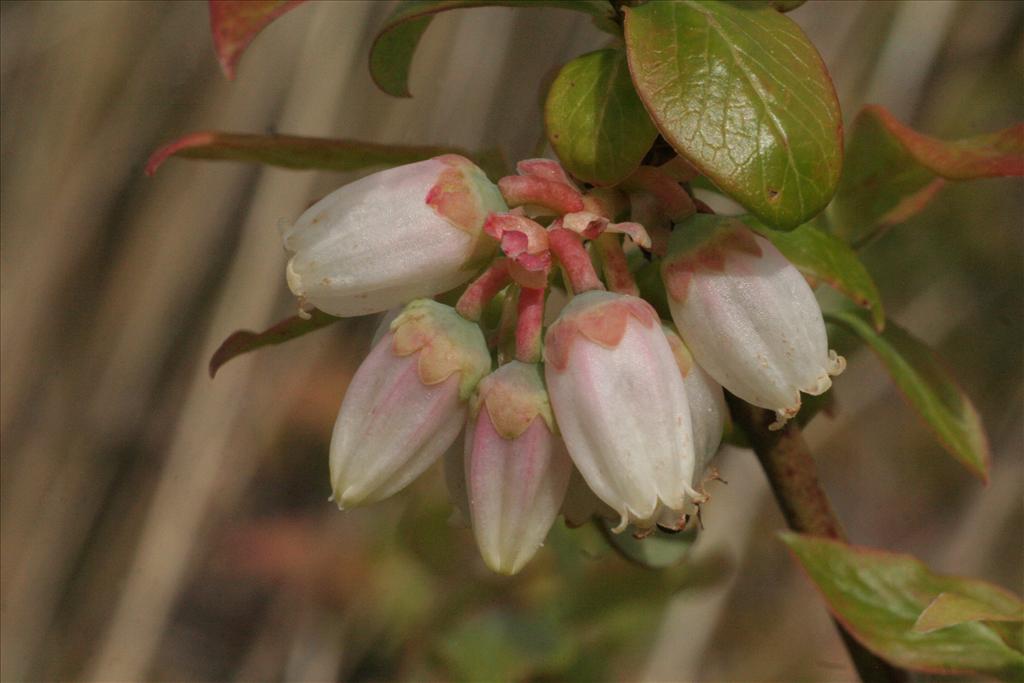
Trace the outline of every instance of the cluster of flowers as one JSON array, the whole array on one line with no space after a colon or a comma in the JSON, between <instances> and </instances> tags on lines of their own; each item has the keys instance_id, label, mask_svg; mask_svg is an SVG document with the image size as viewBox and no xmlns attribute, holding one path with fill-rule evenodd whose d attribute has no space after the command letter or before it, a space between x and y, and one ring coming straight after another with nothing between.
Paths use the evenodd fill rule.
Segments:
<instances>
[{"instance_id":1,"label":"cluster of flowers","mask_svg":"<svg viewBox=\"0 0 1024 683\"><path fill-rule=\"evenodd\" d=\"M341 317L392 311L371 351L354 376L334 427L330 458L333 499L341 509L380 501L406 486L445 454L453 502L467 514L485 563L496 572L515 574L534 555L569 496L577 509L566 518L604 514L642 534L658 526L678 531L704 500L703 476L721 441L726 414L722 387L752 404L776 410L779 427L800 408L800 393L821 394L844 364L829 348L820 309L804 277L767 241L736 220L700 213L681 183L683 163L641 168L618 188L581 190L555 161L538 159L519 162L518 173L493 184L479 168L461 156L447 155L377 173L338 189L305 212L285 234L288 285L303 303ZM637 264L659 263L672 321L667 323L638 292L629 257ZM470 282L453 308L430 298Z\"/></svg>"}]
</instances>

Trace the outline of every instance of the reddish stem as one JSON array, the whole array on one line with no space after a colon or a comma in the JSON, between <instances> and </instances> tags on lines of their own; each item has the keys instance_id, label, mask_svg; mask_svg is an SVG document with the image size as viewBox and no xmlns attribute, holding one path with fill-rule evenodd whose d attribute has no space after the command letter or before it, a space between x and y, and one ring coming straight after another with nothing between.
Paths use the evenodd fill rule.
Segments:
<instances>
[{"instance_id":1,"label":"reddish stem","mask_svg":"<svg viewBox=\"0 0 1024 683\"><path fill-rule=\"evenodd\" d=\"M498 181L499 188L509 207L515 207L525 205L536 205L550 210L559 215L584 210L584 204L581 194L576 190L568 185L536 176L505 176Z\"/></svg>"},{"instance_id":2,"label":"reddish stem","mask_svg":"<svg viewBox=\"0 0 1024 683\"><path fill-rule=\"evenodd\" d=\"M484 308L511 280L508 268L508 259L500 258L495 260L487 270L469 285L456 304L456 311L465 318L472 321L479 321Z\"/></svg>"},{"instance_id":3,"label":"reddish stem","mask_svg":"<svg viewBox=\"0 0 1024 683\"><path fill-rule=\"evenodd\" d=\"M518 319L516 329L516 359L524 363L540 363L541 351L541 336L543 324L545 289L524 288L520 292L518 304Z\"/></svg>"},{"instance_id":4,"label":"reddish stem","mask_svg":"<svg viewBox=\"0 0 1024 683\"><path fill-rule=\"evenodd\" d=\"M641 191L648 192L656 198L665 214L674 222L678 222L697 212L692 197L663 169L651 166L641 166L628 178L623 182L622 187L630 192Z\"/></svg>"},{"instance_id":5,"label":"reddish stem","mask_svg":"<svg viewBox=\"0 0 1024 683\"><path fill-rule=\"evenodd\" d=\"M635 296L639 296L639 291L633 275L629 270L625 254L619 237L611 233L603 233L593 243L601 259L603 274L609 289L614 292Z\"/></svg>"},{"instance_id":6,"label":"reddish stem","mask_svg":"<svg viewBox=\"0 0 1024 683\"><path fill-rule=\"evenodd\" d=\"M559 227L548 231L550 249L558 259L567 275L574 293L579 294L586 291L604 288L595 271L589 255L583 245L582 240L575 232Z\"/></svg>"}]
</instances>

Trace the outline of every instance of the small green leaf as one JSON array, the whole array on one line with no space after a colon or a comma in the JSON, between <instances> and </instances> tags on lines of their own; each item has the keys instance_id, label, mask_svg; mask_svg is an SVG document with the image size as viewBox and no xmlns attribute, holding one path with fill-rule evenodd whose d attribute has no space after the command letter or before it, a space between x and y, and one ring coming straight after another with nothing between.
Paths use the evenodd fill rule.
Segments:
<instances>
[{"instance_id":1,"label":"small green leaf","mask_svg":"<svg viewBox=\"0 0 1024 683\"><path fill-rule=\"evenodd\" d=\"M613 185L625 179L638 167L657 136L657 132L633 87L624 51L620 49L605 49L578 57L563 67L549 89L545 107L545 119L548 138L559 159L569 172L581 180L597 185Z\"/></svg>"},{"instance_id":2,"label":"small green leaf","mask_svg":"<svg viewBox=\"0 0 1024 683\"><path fill-rule=\"evenodd\" d=\"M223 71L228 79L233 79L239 59L246 48L259 32L280 16L301 4L305 0L209 0L209 9L211 28L215 49Z\"/></svg>"},{"instance_id":3,"label":"small green leaf","mask_svg":"<svg viewBox=\"0 0 1024 683\"><path fill-rule=\"evenodd\" d=\"M474 155L459 149L429 146L390 145L349 140L305 137L286 135L262 135L216 132L196 132L184 136L160 148L151 155L145 166L146 175L152 175L171 156L197 159L242 161L302 170L311 169L335 171L350 171L376 167L394 166L418 161L449 153L461 154L475 160L487 172L497 178L505 172L506 164L500 150L490 150Z\"/></svg>"},{"instance_id":4,"label":"small green leaf","mask_svg":"<svg viewBox=\"0 0 1024 683\"><path fill-rule=\"evenodd\" d=\"M809 220L826 206L836 189L842 164L841 114L832 83L819 54L794 22L766 5L695 0L664 0L626 8L625 33L629 64L636 89L660 132L679 153L729 195L772 227L791 228Z\"/></svg>"},{"instance_id":5,"label":"small green leaf","mask_svg":"<svg viewBox=\"0 0 1024 683\"><path fill-rule=\"evenodd\" d=\"M870 310L875 328L880 331L885 327L885 316L879 292L868 271L852 249L836 237L820 229L813 223L806 223L789 232L774 230L769 228L752 216L744 216L741 220L761 235L773 243L776 248L807 277L827 283L859 305Z\"/></svg>"},{"instance_id":6,"label":"small green leaf","mask_svg":"<svg viewBox=\"0 0 1024 683\"><path fill-rule=\"evenodd\" d=\"M631 561L648 569L663 569L677 564L685 559L690 552L697 536L696 528L674 533L667 532L657 529L647 537L639 539L628 533L613 533L607 520L599 519L594 522L600 525L601 531L608 543Z\"/></svg>"},{"instance_id":7,"label":"small green leaf","mask_svg":"<svg viewBox=\"0 0 1024 683\"><path fill-rule=\"evenodd\" d=\"M990 458L988 443L980 417L970 400L940 363L932 350L890 320L883 334L876 332L865 315L857 310L826 312L826 320L840 325L852 332L872 348L909 402L934 432L948 452L982 480L987 481Z\"/></svg>"},{"instance_id":8,"label":"small green leaf","mask_svg":"<svg viewBox=\"0 0 1024 683\"><path fill-rule=\"evenodd\" d=\"M830 610L865 647L898 666L916 670L940 673L978 673L996 676L1009 681L1019 681L1024 674L1024 654L1009 647L989 625L981 623L963 623L927 633L913 630L918 617L940 593L954 593L1003 611L1021 603L1019 599L1007 591L982 581L936 575L914 557L847 545L833 540L784 532L780 536L821 592Z\"/></svg>"},{"instance_id":9,"label":"small green leaf","mask_svg":"<svg viewBox=\"0 0 1024 683\"><path fill-rule=\"evenodd\" d=\"M957 593L943 592L932 601L919 616L914 625L914 632L927 633L963 623L978 621L1017 622L1024 621L1024 604L1017 600L1000 596L1001 599L994 601L984 601Z\"/></svg>"},{"instance_id":10,"label":"small green leaf","mask_svg":"<svg viewBox=\"0 0 1024 683\"><path fill-rule=\"evenodd\" d=\"M926 136L902 124L885 109L875 104L863 108L854 121L845 164L836 197L829 209L833 231L849 243L863 244L880 231L906 220L924 208L947 180L965 180L988 177L1024 175L1024 123L995 133L949 142Z\"/></svg>"},{"instance_id":11,"label":"small green leaf","mask_svg":"<svg viewBox=\"0 0 1024 683\"><path fill-rule=\"evenodd\" d=\"M210 378L214 377L219 368L233 358L265 346L277 345L309 333L336 322L341 319L314 309L307 320L297 315L283 320L262 332L258 333L247 330L236 331L224 340L212 356L209 365Z\"/></svg>"},{"instance_id":12,"label":"small green leaf","mask_svg":"<svg viewBox=\"0 0 1024 683\"><path fill-rule=\"evenodd\" d=\"M447 665L454 679L460 681L508 681L529 680L546 671L556 671L570 662L579 646L577 641L554 621L532 613L494 611L472 616L458 624L438 641L439 656Z\"/></svg>"},{"instance_id":13,"label":"small green leaf","mask_svg":"<svg viewBox=\"0 0 1024 683\"><path fill-rule=\"evenodd\" d=\"M410 97L408 79L412 60L420 39L432 20L434 14L449 10L491 6L518 7L534 7L576 10L589 14L598 28L616 35L620 32L614 20L614 11L610 3L603 0L406 0L398 6L378 32L371 48L369 60L371 76L381 90L396 97Z\"/></svg>"}]
</instances>

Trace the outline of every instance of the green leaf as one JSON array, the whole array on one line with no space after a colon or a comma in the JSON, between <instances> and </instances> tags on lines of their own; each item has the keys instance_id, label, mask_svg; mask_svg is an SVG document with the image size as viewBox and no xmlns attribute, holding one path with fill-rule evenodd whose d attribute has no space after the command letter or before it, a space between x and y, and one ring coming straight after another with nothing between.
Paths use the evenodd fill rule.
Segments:
<instances>
[{"instance_id":1,"label":"green leaf","mask_svg":"<svg viewBox=\"0 0 1024 683\"><path fill-rule=\"evenodd\" d=\"M265 346L277 345L309 333L336 322L341 319L314 309L307 320L297 315L283 320L264 331L259 333L247 330L236 331L224 340L212 356L209 365L210 378L214 377L219 368L233 358Z\"/></svg>"},{"instance_id":2,"label":"green leaf","mask_svg":"<svg viewBox=\"0 0 1024 683\"><path fill-rule=\"evenodd\" d=\"M957 593L943 592L932 601L919 616L914 625L914 632L927 633L963 623L978 621L1016 622L1024 621L1024 604L1015 599L1002 599L995 601L984 601Z\"/></svg>"},{"instance_id":3,"label":"green leaf","mask_svg":"<svg viewBox=\"0 0 1024 683\"><path fill-rule=\"evenodd\" d=\"M265 164L299 170L311 169L335 171L350 171L376 167L394 166L418 161L449 153L461 154L475 160L493 178L505 173L506 164L500 150L490 150L474 155L458 149L432 146L391 145L339 139L316 138L285 135L260 135L217 132L196 132L184 136L160 148L151 155L145 166L146 175L152 175L171 156L197 159L238 161Z\"/></svg>"},{"instance_id":4,"label":"green leaf","mask_svg":"<svg viewBox=\"0 0 1024 683\"><path fill-rule=\"evenodd\" d=\"M878 356L906 398L933 431L948 452L982 480L987 481L990 459L988 443L980 417L970 400L940 363L932 350L890 320L883 334L876 332L865 315L857 310L827 312L825 316L828 321L843 326L865 342Z\"/></svg>"},{"instance_id":5,"label":"green leaf","mask_svg":"<svg viewBox=\"0 0 1024 683\"><path fill-rule=\"evenodd\" d=\"M772 227L791 228L809 220L827 205L838 183L842 162L841 115L833 86L819 54L794 22L766 5L689 0L665 0L626 8L625 35L631 73L637 90L662 136L685 158L724 191Z\"/></svg>"},{"instance_id":6,"label":"green leaf","mask_svg":"<svg viewBox=\"0 0 1024 683\"><path fill-rule=\"evenodd\" d=\"M740 219L758 233L773 243L785 257L806 276L814 280L825 282L861 306L870 310L875 328L880 331L885 327L885 316L879 292L869 273L854 251L840 239L820 229L813 223L806 223L789 232L778 231L769 228L752 216L745 216Z\"/></svg>"},{"instance_id":7,"label":"green leaf","mask_svg":"<svg viewBox=\"0 0 1024 683\"><path fill-rule=\"evenodd\" d=\"M239 59L248 45L263 28L285 13L301 4L305 0L209 0L209 9L211 28L215 50L223 71L228 79L233 79Z\"/></svg>"},{"instance_id":8,"label":"green leaf","mask_svg":"<svg viewBox=\"0 0 1024 683\"><path fill-rule=\"evenodd\" d=\"M614 185L625 179L638 167L657 136L657 132L633 87L624 51L620 49L605 49L577 57L563 67L550 87L545 106L545 119L548 138L559 159L569 172L581 180L597 185Z\"/></svg>"},{"instance_id":9,"label":"green leaf","mask_svg":"<svg viewBox=\"0 0 1024 683\"><path fill-rule=\"evenodd\" d=\"M865 647L898 666L916 670L940 673L980 673L1018 682L1024 674L1024 655L1008 646L990 626L982 623L963 623L927 633L915 632L914 626L920 614L940 593L954 593L1002 610L1019 603L1019 599L1003 589L981 581L937 575L913 557L846 545L834 540L784 532L780 536L821 592L830 610Z\"/></svg>"},{"instance_id":10,"label":"green leaf","mask_svg":"<svg viewBox=\"0 0 1024 683\"><path fill-rule=\"evenodd\" d=\"M1024 123L995 133L949 142L926 136L902 124L885 109L871 104L860 112L854 122L842 176L835 199L829 209L829 216L835 233L850 243L862 245L882 230L906 220L924 208L947 180L965 180L988 177L1024 175Z\"/></svg>"},{"instance_id":11,"label":"green leaf","mask_svg":"<svg viewBox=\"0 0 1024 683\"><path fill-rule=\"evenodd\" d=\"M674 533L667 532L657 529L648 536L639 539L628 533L612 533L608 520L599 519L594 522L600 525L600 529L607 542L632 562L648 569L663 569L677 564L685 559L690 552L697 536L696 528Z\"/></svg>"},{"instance_id":12,"label":"green leaf","mask_svg":"<svg viewBox=\"0 0 1024 683\"><path fill-rule=\"evenodd\" d=\"M396 97L409 97L408 80L412 60L420 39L432 20L434 14L449 10L490 6L519 7L534 7L576 10L589 14L599 29L618 35L619 29L614 20L615 13L610 3L603 0L405 0L394 11L377 34L370 51L369 64L372 78L381 90Z\"/></svg>"},{"instance_id":13,"label":"green leaf","mask_svg":"<svg viewBox=\"0 0 1024 683\"><path fill-rule=\"evenodd\" d=\"M577 640L571 637L552 620L528 612L518 613L493 611L477 616L471 616L439 639L438 652L456 681L512 681L532 679L539 673L558 670L570 662L578 647Z\"/></svg>"}]
</instances>

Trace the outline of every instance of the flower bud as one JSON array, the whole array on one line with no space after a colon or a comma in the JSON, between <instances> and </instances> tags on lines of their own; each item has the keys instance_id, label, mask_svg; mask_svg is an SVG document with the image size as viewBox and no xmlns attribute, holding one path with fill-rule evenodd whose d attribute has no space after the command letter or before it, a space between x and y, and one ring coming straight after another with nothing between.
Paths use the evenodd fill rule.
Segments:
<instances>
[{"instance_id":1,"label":"flower bud","mask_svg":"<svg viewBox=\"0 0 1024 683\"><path fill-rule=\"evenodd\" d=\"M726 389L751 404L776 411L778 428L797 413L801 404L800 391L817 396L832 386L830 376L841 373L846 361L829 350L823 318L814 294L798 270L768 241L752 232L737 220L708 215L696 215L674 231L669 253L662 266L672 317L683 340L701 366Z\"/></svg>"},{"instance_id":2,"label":"flower bud","mask_svg":"<svg viewBox=\"0 0 1024 683\"><path fill-rule=\"evenodd\" d=\"M688 495L695 495L690 485L695 467L690 414L683 381L655 311L642 298L596 290L574 297L548 331L545 341L546 378L550 399L568 452L590 489L620 516L619 532L630 522L641 528L650 527L665 510L682 511Z\"/></svg>"},{"instance_id":3,"label":"flower bud","mask_svg":"<svg viewBox=\"0 0 1024 683\"><path fill-rule=\"evenodd\" d=\"M356 371L339 412L332 438L330 464L334 500L341 509L379 501L406 486L441 456L457 437L466 418L468 398L481 378L490 370L491 359L479 327L459 316L452 308L426 299L414 301L392 322L389 330Z\"/></svg>"},{"instance_id":4,"label":"flower bud","mask_svg":"<svg viewBox=\"0 0 1024 683\"><path fill-rule=\"evenodd\" d=\"M483 559L491 570L504 574L515 574L531 559L543 542L562 505L572 467L561 438L556 434L551 409L538 365L512 361L482 380L473 401L466 436L465 467L472 527Z\"/></svg>"},{"instance_id":5,"label":"flower bud","mask_svg":"<svg viewBox=\"0 0 1024 683\"><path fill-rule=\"evenodd\" d=\"M663 323L663 330L668 340L684 383L691 419L695 457L694 480L693 485L698 486L708 464L716 453L721 443L727 414L728 414L722 387L696 363L680 337L672 326Z\"/></svg>"},{"instance_id":6,"label":"flower bud","mask_svg":"<svg viewBox=\"0 0 1024 683\"><path fill-rule=\"evenodd\" d=\"M471 161L456 155L447 155L382 171L341 187L309 208L284 235L285 247L294 253L287 267L288 284L294 294L327 313L340 316L356 316L382 311L415 298L432 296L467 282L492 253L497 244L481 232L488 213L508 210L496 186Z\"/></svg>"}]
</instances>

